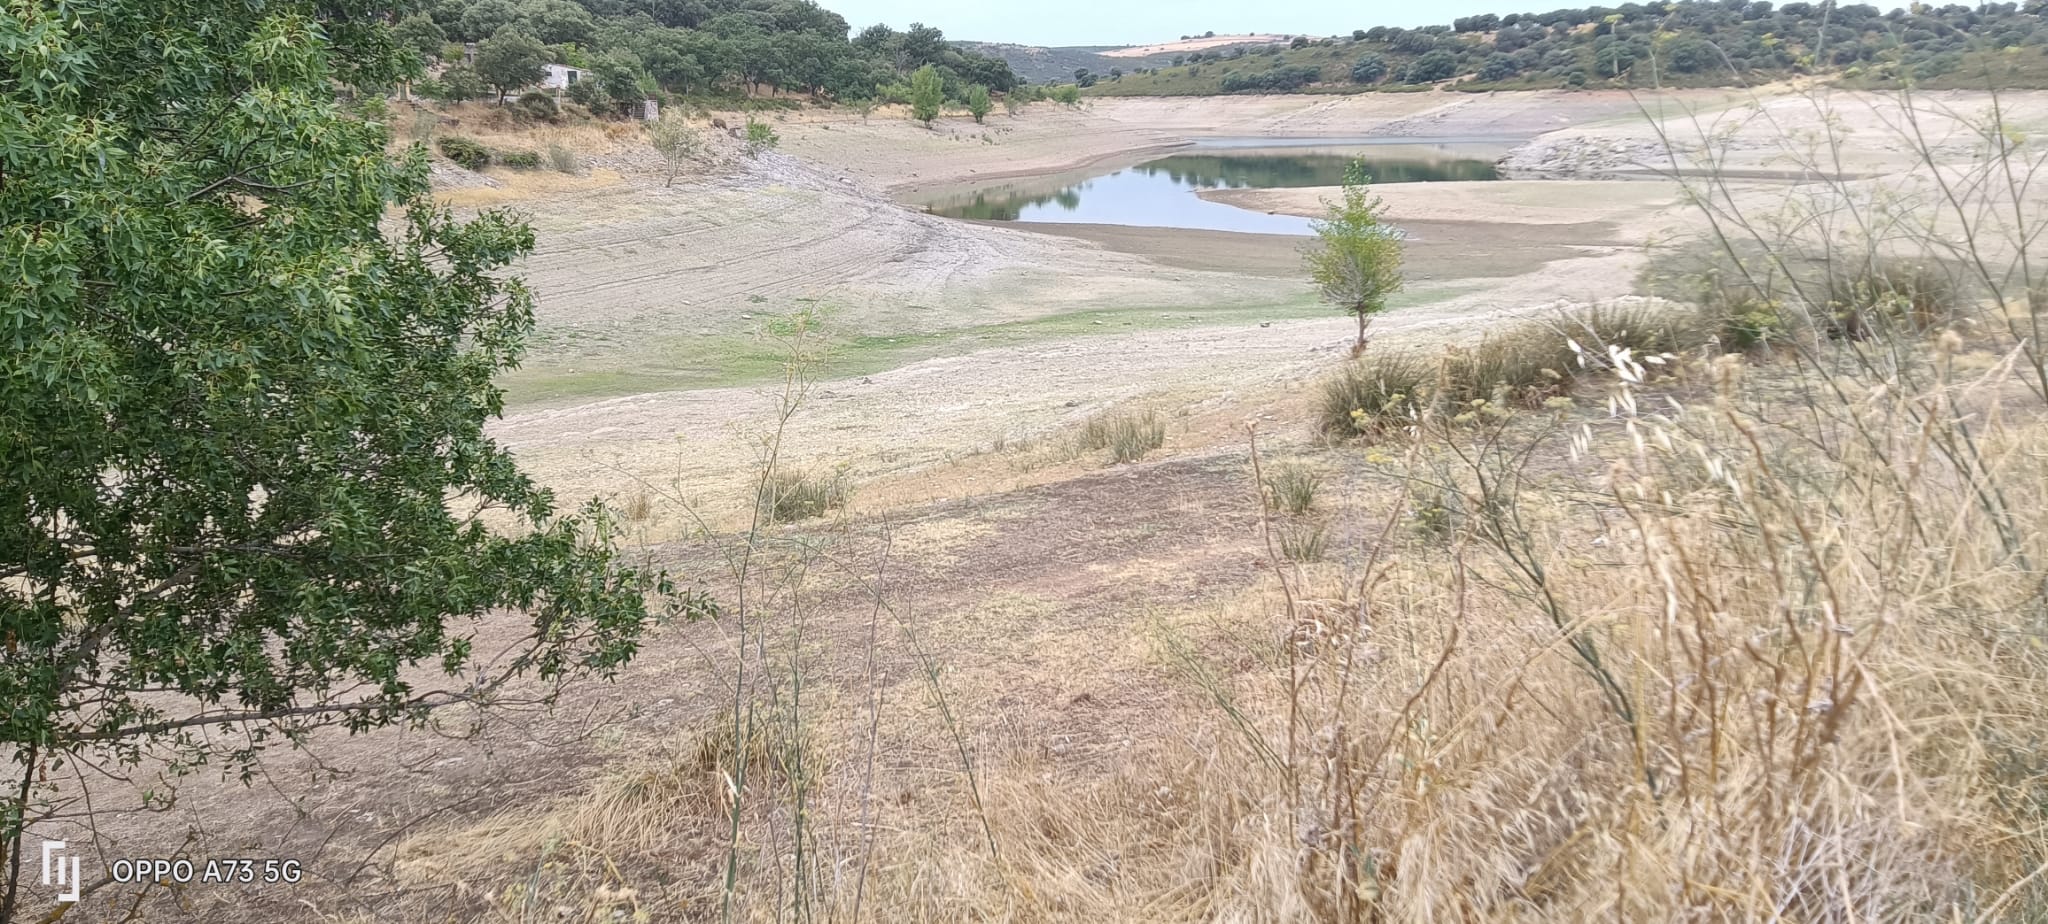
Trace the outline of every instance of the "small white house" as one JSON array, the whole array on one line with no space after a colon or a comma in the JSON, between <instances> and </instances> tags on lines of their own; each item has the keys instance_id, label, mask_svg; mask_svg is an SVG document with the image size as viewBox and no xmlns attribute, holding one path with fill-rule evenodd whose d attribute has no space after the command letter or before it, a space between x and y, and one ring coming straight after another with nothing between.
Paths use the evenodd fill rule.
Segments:
<instances>
[{"instance_id":1,"label":"small white house","mask_svg":"<svg viewBox=\"0 0 2048 924\"><path fill-rule=\"evenodd\" d=\"M575 84L584 77L581 69L558 64L544 64L545 73L539 85L542 89L563 90Z\"/></svg>"}]
</instances>

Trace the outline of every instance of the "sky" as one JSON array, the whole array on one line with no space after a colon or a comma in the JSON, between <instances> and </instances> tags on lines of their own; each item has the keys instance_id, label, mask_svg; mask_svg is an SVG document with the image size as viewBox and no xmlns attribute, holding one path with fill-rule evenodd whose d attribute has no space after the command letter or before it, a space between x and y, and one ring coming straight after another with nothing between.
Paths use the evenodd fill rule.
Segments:
<instances>
[{"instance_id":1,"label":"sky","mask_svg":"<svg viewBox=\"0 0 2048 924\"><path fill-rule=\"evenodd\" d=\"M949 39L1052 46L1150 44L1209 31L1221 34L1254 32L1319 35L1341 34L1378 25L1409 27L1449 23L1455 17L1488 12L1539 11L1586 4L1577 0L1451 0L1445 3L1419 3L1408 0L1144 0L829 0L819 4L844 16L855 30L880 22L902 30L914 21L941 28Z\"/></svg>"}]
</instances>

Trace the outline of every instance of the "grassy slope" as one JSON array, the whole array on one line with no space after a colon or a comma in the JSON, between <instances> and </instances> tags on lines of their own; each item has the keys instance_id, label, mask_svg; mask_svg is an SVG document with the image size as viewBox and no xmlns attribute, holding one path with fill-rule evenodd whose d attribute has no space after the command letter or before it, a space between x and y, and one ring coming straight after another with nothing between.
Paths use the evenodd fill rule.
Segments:
<instances>
[{"instance_id":1,"label":"grassy slope","mask_svg":"<svg viewBox=\"0 0 2048 924\"><path fill-rule=\"evenodd\" d=\"M1138 67L1157 67L1169 64L1173 56L1166 55L1132 58L1113 58L1102 56L1099 51L1113 50L1114 46L1085 46L1045 47L983 42L958 42L959 46L967 50L1005 60L1019 76L1034 84L1054 84L1072 81L1075 69L1084 68L1098 74L1107 74L1114 67L1128 72Z\"/></svg>"},{"instance_id":2,"label":"grassy slope","mask_svg":"<svg viewBox=\"0 0 2048 924\"><path fill-rule=\"evenodd\" d=\"M627 351L587 334L573 333L557 340L536 339L534 353L549 358L531 362L501 378L511 404L526 408L648 392L755 384L779 378L788 355L787 345L765 329L750 332L698 337L678 335L654 340L640 339L626 364L619 361ZM1327 316L1329 309L1305 296L1292 301L1200 309L1177 306L1131 306L1072 312L1041 318L932 332L874 333L828 324L819 342L825 353L825 374L832 378L869 374L927 359L993 348L1023 346L1065 338L1161 329L1254 324L1271 320ZM1440 287L1409 294L1400 304L1415 306L1456 292Z\"/></svg>"}]
</instances>

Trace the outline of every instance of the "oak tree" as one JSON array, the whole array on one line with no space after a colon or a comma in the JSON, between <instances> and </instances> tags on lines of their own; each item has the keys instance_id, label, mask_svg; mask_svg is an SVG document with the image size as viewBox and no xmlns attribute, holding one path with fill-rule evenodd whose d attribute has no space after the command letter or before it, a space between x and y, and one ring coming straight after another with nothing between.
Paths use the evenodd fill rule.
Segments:
<instances>
[{"instance_id":1,"label":"oak tree","mask_svg":"<svg viewBox=\"0 0 2048 924\"><path fill-rule=\"evenodd\" d=\"M170 0L69 4L29 1L0 7L0 704L0 750L14 778L0 795L0 921L14 919L23 829L76 795L51 789L76 761L227 758L251 775L264 749L332 723L356 731L425 717L436 705L490 701L523 675L540 701L570 677L612 674L633 655L664 579L617 566L601 506L566 514L483 429L505 406L493 377L516 364L533 323L533 295L501 270L533 248L533 231L503 212L458 220L431 197L424 149L387 154L387 127L337 98L337 87L390 85L417 67L417 52L396 41L379 0Z\"/></svg>"}]
</instances>

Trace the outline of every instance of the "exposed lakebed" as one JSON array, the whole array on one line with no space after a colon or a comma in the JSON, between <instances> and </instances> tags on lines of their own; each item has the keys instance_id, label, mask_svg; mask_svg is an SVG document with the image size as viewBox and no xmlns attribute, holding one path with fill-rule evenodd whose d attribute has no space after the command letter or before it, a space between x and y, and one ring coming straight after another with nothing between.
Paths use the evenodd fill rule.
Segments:
<instances>
[{"instance_id":1,"label":"exposed lakebed","mask_svg":"<svg viewBox=\"0 0 2048 924\"><path fill-rule=\"evenodd\" d=\"M1096 224L1286 235L1310 234L1309 218L1255 211L1203 198L1199 192L1219 189L1323 187L1341 185L1348 165L1362 158L1374 184L1447 181L1482 181L1498 179L1494 163L1513 143L1487 139L1211 139L1179 152L1135 165L1013 181L925 202L932 213L969 220Z\"/></svg>"}]
</instances>

